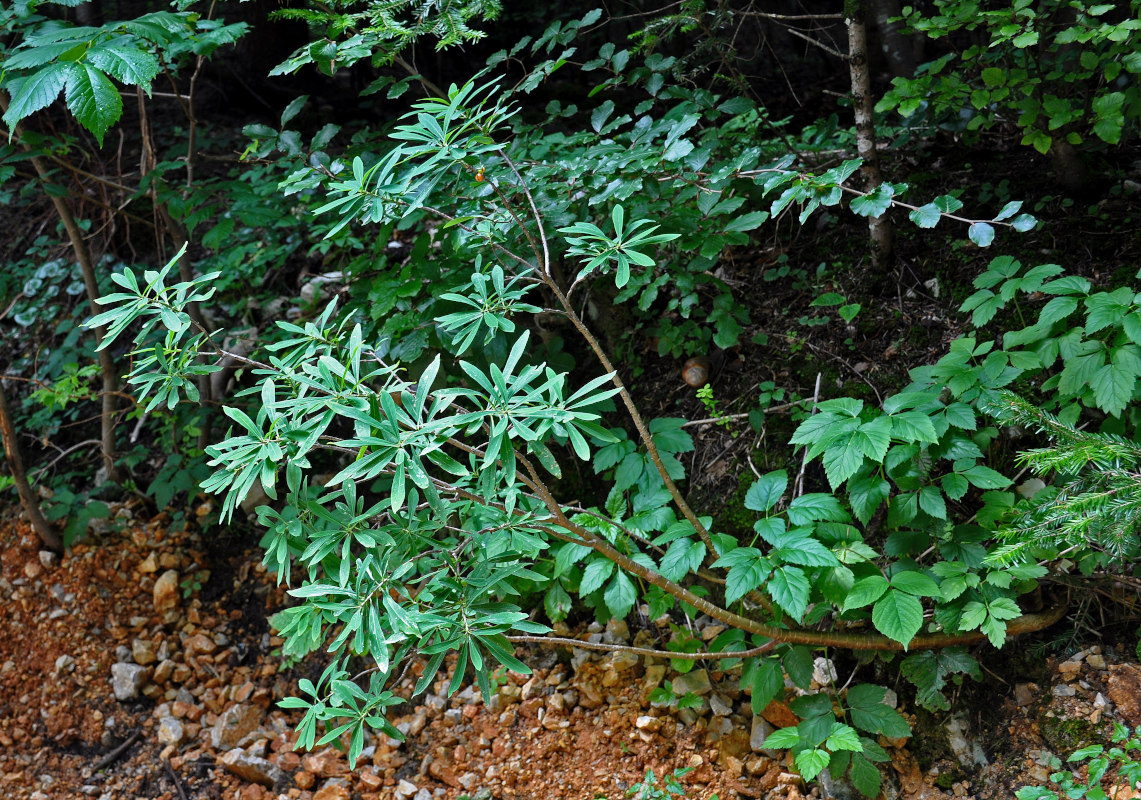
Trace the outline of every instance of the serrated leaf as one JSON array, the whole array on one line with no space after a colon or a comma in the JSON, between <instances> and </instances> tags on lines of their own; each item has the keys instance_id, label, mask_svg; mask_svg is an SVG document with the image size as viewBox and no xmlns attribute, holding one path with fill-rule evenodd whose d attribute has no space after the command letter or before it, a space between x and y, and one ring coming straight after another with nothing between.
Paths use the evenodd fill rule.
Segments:
<instances>
[{"instance_id":1,"label":"serrated leaf","mask_svg":"<svg viewBox=\"0 0 1141 800\"><path fill-rule=\"evenodd\" d=\"M613 619L624 619L633 606L637 596L636 587L624 571L619 570L612 580L604 593L604 600Z\"/></svg>"},{"instance_id":2,"label":"serrated leaf","mask_svg":"<svg viewBox=\"0 0 1141 800\"><path fill-rule=\"evenodd\" d=\"M780 566L775 568L766 585L766 589L775 603L796 620L800 620L807 608L810 591L809 581L801 569L791 566Z\"/></svg>"},{"instance_id":3,"label":"serrated leaf","mask_svg":"<svg viewBox=\"0 0 1141 800\"><path fill-rule=\"evenodd\" d=\"M882 575L873 575L858 580L853 586L846 599L842 610L844 611L869 605L880 599L889 589L889 582Z\"/></svg>"},{"instance_id":4,"label":"serrated leaf","mask_svg":"<svg viewBox=\"0 0 1141 800\"><path fill-rule=\"evenodd\" d=\"M748 490L745 497L744 504L747 509L760 512L766 512L773 508L785 491L788 483L788 476L786 470L775 470L760 477Z\"/></svg>"},{"instance_id":5,"label":"serrated leaf","mask_svg":"<svg viewBox=\"0 0 1141 800\"><path fill-rule=\"evenodd\" d=\"M878 769L873 763L860 753L855 753L852 757L849 774L853 785L862 795L868 798L876 798L880 792L882 778Z\"/></svg>"},{"instance_id":6,"label":"serrated leaf","mask_svg":"<svg viewBox=\"0 0 1141 800\"><path fill-rule=\"evenodd\" d=\"M830 755L826 751L818 749L807 749L796 753L794 759L798 770L805 780L810 781L819 775L827 766L830 760Z\"/></svg>"},{"instance_id":7,"label":"serrated leaf","mask_svg":"<svg viewBox=\"0 0 1141 800\"><path fill-rule=\"evenodd\" d=\"M2 118L10 127L14 127L18 122L52 103L64 89L67 81L70 63L52 63L26 77L12 82L7 88L11 94L9 108Z\"/></svg>"},{"instance_id":8,"label":"serrated leaf","mask_svg":"<svg viewBox=\"0 0 1141 800\"><path fill-rule=\"evenodd\" d=\"M65 90L65 96L67 105L81 125L89 130L101 146L106 132L122 115L122 98L114 85L103 72L85 63L75 63L68 72Z\"/></svg>"},{"instance_id":9,"label":"serrated leaf","mask_svg":"<svg viewBox=\"0 0 1141 800\"><path fill-rule=\"evenodd\" d=\"M895 573L891 578L891 587L918 596L938 597L942 594L937 583L927 575L917 571L905 571Z\"/></svg>"},{"instance_id":10,"label":"serrated leaf","mask_svg":"<svg viewBox=\"0 0 1141 800\"><path fill-rule=\"evenodd\" d=\"M890 590L874 604L872 617L875 628L886 636L906 646L921 629L923 621L923 610L921 602L914 596L898 591Z\"/></svg>"}]
</instances>

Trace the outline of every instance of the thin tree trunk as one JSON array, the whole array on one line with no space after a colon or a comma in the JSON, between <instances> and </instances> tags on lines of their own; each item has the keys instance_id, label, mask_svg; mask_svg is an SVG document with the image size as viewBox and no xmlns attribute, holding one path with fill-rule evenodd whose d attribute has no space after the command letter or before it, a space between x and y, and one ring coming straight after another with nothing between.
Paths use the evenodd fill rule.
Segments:
<instances>
[{"instance_id":1,"label":"thin tree trunk","mask_svg":"<svg viewBox=\"0 0 1141 800\"><path fill-rule=\"evenodd\" d=\"M102 379L101 445L104 468L109 480L118 481L119 475L116 466L115 423L116 399L118 391L118 378L113 359L109 350L105 349L98 352ZM55 193L50 193L51 200L68 236L75 256L80 267L92 315L97 315L103 310L97 301L99 290L92 256L66 197ZM50 177L49 167L43 158L34 154L34 149L21 141L24 148L30 154L30 160L40 179L46 184ZM6 113L9 106L9 99L6 93L0 92L0 111ZM93 330L96 342L101 344L106 332L105 327L99 326ZM13 133L17 139L21 138L23 125L17 124Z\"/></svg>"},{"instance_id":2,"label":"thin tree trunk","mask_svg":"<svg viewBox=\"0 0 1141 800\"><path fill-rule=\"evenodd\" d=\"M63 542L47 520L43 516L40 510L38 501L28 482L2 383L0 379L0 434L2 434L4 451L24 512L45 547L58 552L63 551Z\"/></svg>"},{"instance_id":3,"label":"thin tree trunk","mask_svg":"<svg viewBox=\"0 0 1141 800\"><path fill-rule=\"evenodd\" d=\"M178 263L180 280L190 283L195 277L188 247L188 233L185 226L170 212L169 205L159 198L157 182L152 181L150 193L154 207L177 249L183 251ZM140 178L144 178L155 168L156 159L143 88L139 87L137 93L141 139L143 144L140 165ZM201 413L199 441L199 448L205 450L211 440L211 427L210 408L212 386L209 375L200 375L197 380ZM187 156L187 179L189 187L193 177L194 135L196 120L193 109L193 88L203 61L200 56L186 104L186 112L190 121L190 139ZM205 321L198 302L190 302L185 309L192 320L205 330ZM156 224L156 229L161 233L162 227Z\"/></svg>"},{"instance_id":4,"label":"thin tree trunk","mask_svg":"<svg viewBox=\"0 0 1141 800\"><path fill-rule=\"evenodd\" d=\"M864 191L874 191L882 182L879 167L874 120L874 107L867 53L867 41L865 21L865 9L863 0L847 0L845 7L845 21L849 36L849 59L851 87L857 143L857 152L863 163L861 169L865 182ZM872 265L878 272L891 267L893 245L892 225L886 212L878 218L869 218L869 232L872 248Z\"/></svg>"}]
</instances>

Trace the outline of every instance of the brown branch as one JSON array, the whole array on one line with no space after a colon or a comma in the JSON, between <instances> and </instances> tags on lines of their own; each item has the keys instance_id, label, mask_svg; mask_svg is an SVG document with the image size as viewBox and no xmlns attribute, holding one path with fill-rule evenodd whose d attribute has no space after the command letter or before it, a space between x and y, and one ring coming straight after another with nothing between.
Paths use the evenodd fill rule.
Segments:
<instances>
[{"instance_id":1,"label":"brown branch","mask_svg":"<svg viewBox=\"0 0 1141 800\"><path fill-rule=\"evenodd\" d=\"M779 643L771 641L759 646L745 650L716 653L708 652L686 653L622 645L589 642L570 638L544 636L510 635L506 637L510 642L539 644L543 646L569 646L583 649L614 652L624 652L642 656L694 661L753 657L772 650Z\"/></svg>"},{"instance_id":2,"label":"brown branch","mask_svg":"<svg viewBox=\"0 0 1141 800\"><path fill-rule=\"evenodd\" d=\"M4 452L23 509L37 535L45 547L60 553L63 549L63 541L41 513L38 501L28 482L2 383L0 379L0 434L2 434Z\"/></svg>"}]
</instances>

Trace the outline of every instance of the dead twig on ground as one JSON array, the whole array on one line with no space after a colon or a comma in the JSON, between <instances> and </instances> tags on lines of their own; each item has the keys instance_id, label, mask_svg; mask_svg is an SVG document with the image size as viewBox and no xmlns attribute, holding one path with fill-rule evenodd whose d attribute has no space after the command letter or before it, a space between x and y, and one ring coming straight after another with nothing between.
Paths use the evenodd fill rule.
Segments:
<instances>
[{"instance_id":1,"label":"dead twig on ground","mask_svg":"<svg viewBox=\"0 0 1141 800\"><path fill-rule=\"evenodd\" d=\"M141 728L135 730L131 735L113 750L97 762L93 770L94 772L98 772L118 760L136 741L142 737L143 731Z\"/></svg>"}]
</instances>

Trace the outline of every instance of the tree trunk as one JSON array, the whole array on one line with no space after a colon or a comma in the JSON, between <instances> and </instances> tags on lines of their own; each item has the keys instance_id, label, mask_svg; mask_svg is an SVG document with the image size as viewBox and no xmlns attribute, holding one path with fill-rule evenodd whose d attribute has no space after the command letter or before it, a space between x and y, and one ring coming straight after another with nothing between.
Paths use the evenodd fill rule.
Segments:
<instances>
[{"instance_id":1,"label":"tree trunk","mask_svg":"<svg viewBox=\"0 0 1141 800\"><path fill-rule=\"evenodd\" d=\"M2 434L4 451L24 512L44 546L57 552L63 551L63 543L59 536L41 513L37 499L28 483L2 383L0 379L0 434Z\"/></svg>"},{"instance_id":2,"label":"tree trunk","mask_svg":"<svg viewBox=\"0 0 1141 800\"><path fill-rule=\"evenodd\" d=\"M103 464L108 480L118 481L119 477L116 466L115 425L116 398L118 391L118 377L110 351L104 348L98 354L102 375L101 439ZM49 193L57 214L64 226L77 261L80 267L92 315L99 314L103 310L97 300L99 292L92 256L66 197L56 193ZM30 155L30 160L41 181L46 185L50 176L49 168L43 157L34 155L34 151L27 143L20 142ZM0 111L6 113L9 106L9 99L6 93L0 92ZM97 344L102 342L107 329L101 326L93 330ZM13 133L18 140L21 136L22 125L17 124Z\"/></svg>"},{"instance_id":3,"label":"tree trunk","mask_svg":"<svg viewBox=\"0 0 1141 800\"><path fill-rule=\"evenodd\" d=\"M873 114L874 108L867 54L867 44L864 3L860 0L849 0L845 6L845 21L849 36L849 56L850 76L857 144L857 152L862 161L861 173L865 180L864 191L873 191L883 182L880 175ZM892 227L887 212L879 217L869 219L869 232L872 248L872 265L878 271L886 270L891 265L893 245Z\"/></svg>"}]
</instances>

